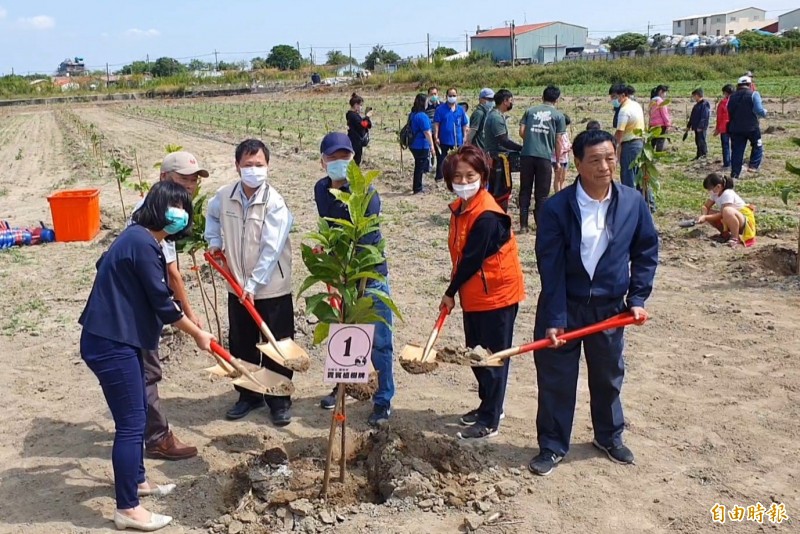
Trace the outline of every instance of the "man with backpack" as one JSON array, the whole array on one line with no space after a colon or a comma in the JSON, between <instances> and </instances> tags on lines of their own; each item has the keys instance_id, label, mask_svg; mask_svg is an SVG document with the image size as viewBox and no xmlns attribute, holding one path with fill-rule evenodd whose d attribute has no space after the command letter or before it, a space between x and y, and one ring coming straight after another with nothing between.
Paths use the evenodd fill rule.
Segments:
<instances>
[{"instance_id":1,"label":"man with backpack","mask_svg":"<svg viewBox=\"0 0 800 534\"><path fill-rule=\"evenodd\" d=\"M483 88L479 94L479 105L473 112L469 118L469 133L467 139L467 144L473 144L478 147L485 150L485 145L481 134L484 128L486 119L489 113L494 106L494 91L489 88Z\"/></svg>"}]
</instances>

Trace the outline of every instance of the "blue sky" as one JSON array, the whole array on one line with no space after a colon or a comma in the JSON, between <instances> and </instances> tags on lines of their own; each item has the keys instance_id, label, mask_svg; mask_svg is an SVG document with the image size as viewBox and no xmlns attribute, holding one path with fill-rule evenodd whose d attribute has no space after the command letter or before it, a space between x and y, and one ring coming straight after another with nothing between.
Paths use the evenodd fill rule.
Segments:
<instances>
[{"instance_id":1,"label":"blue sky","mask_svg":"<svg viewBox=\"0 0 800 534\"><path fill-rule=\"evenodd\" d=\"M439 43L462 51L465 45L465 33L474 34L476 27L499 27L508 19L520 24L558 20L589 27L591 38L627 31L646 32L648 21L654 25L652 32L670 32L671 19L747 6L723 0L676 0L668 2L603 2L584 0L557 2L551 7L524 0L487 1L483 0L458 0L439 2L428 0L395 0L356 2L309 0L282 2L251 0L161 0L116 1L112 0L40 0L36 1L0 0L0 74L39 72L52 72L65 57L83 57L89 68L104 68L107 61L113 69L149 54L151 61L161 56L212 61L216 49L220 60L235 61L265 54L276 44L300 44L303 55L308 57L312 46L318 62L323 62L327 50L334 48L347 52L347 43L353 43L353 55L361 61L373 44L380 43L406 57L425 53L426 34L430 32L433 48ZM751 5L767 10L769 19L797 7L796 0L765 0Z\"/></svg>"}]
</instances>

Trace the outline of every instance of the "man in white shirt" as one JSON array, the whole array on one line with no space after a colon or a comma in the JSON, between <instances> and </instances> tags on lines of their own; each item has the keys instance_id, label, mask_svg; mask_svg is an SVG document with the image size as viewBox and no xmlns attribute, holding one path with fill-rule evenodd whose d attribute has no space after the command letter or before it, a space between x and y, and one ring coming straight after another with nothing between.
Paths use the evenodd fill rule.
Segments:
<instances>
[{"instance_id":1,"label":"man in white shirt","mask_svg":"<svg viewBox=\"0 0 800 534\"><path fill-rule=\"evenodd\" d=\"M208 206L205 234L211 253L222 251L233 276L244 292L243 299L250 300L278 340L295 337L291 278L292 260L289 233L293 223L293 217L283 198L268 182L269 150L261 140L249 139L239 144L235 153L237 174L241 178L234 183L220 188ZM261 340L260 330L236 295L229 291L228 307L230 351L234 356L269 369L291 379L293 372L260 353L256 346ZM254 409L269 406L272 423L277 426L289 425L291 418L291 400L289 396L261 395L237 386L239 400L225 415L230 420L240 419Z\"/></svg>"},{"instance_id":2,"label":"man in white shirt","mask_svg":"<svg viewBox=\"0 0 800 534\"><path fill-rule=\"evenodd\" d=\"M542 288L538 302L534 335L535 339L550 338L556 347L534 352L538 389L537 436L540 452L529 462L529 469L537 475L548 475L568 452L575 409L579 363L582 346L587 365L595 446L616 463L632 464L635 456L622 440L624 421L620 395L624 374L623 350L624 346L623 329L609 330L565 344L557 339L566 330L573 330L605 320L628 309L637 318L647 318L644 304L651 292L658 259L658 237L647 205L637 190L612 182L617 166L616 139L604 130L588 130L578 135L573 144L573 153L579 175L574 184L562 190L544 203L537 227L536 253Z\"/></svg>"},{"instance_id":3,"label":"man in white shirt","mask_svg":"<svg viewBox=\"0 0 800 534\"><path fill-rule=\"evenodd\" d=\"M172 432L165 414L160 403L158 384L162 378L161 362L158 351L142 350L148 408L145 438L145 453L148 458L155 459L176 460L192 458L197 455L197 448L183 443ZM171 181L185 188L190 195L194 195L201 178L209 177L209 172L201 167L194 155L185 151L178 151L166 155L160 167L160 181ZM175 300L179 301L186 316L199 327L203 326L190 304L180 269L175 242L164 240L161 245L167 266L169 287L173 291ZM143 199L134 207L133 212L137 211L144 203Z\"/></svg>"}]
</instances>

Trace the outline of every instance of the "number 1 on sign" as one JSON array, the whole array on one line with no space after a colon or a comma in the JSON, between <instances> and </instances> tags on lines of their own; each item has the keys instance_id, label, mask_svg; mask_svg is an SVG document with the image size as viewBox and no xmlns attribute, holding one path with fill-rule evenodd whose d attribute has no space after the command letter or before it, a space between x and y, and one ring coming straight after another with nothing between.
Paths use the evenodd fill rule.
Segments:
<instances>
[{"instance_id":1,"label":"number 1 on sign","mask_svg":"<svg viewBox=\"0 0 800 534\"><path fill-rule=\"evenodd\" d=\"M344 357L349 358L351 354L352 338L352 336L347 338L344 342L345 346L345 350L343 354Z\"/></svg>"}]
</instances>

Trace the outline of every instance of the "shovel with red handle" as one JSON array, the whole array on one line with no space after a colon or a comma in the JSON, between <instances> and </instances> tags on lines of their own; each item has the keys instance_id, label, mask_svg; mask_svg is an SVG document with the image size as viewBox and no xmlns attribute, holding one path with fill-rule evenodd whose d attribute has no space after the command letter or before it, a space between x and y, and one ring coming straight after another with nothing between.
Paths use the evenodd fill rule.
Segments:
<instances>
[{"instance_id":1,"label":"shovel with red handle","mask_svg":"<svg viewBox=\"0 0 800 534\"><path fill-rule=\"evenodd\" d=\"M277 363L288 369L298 371L307 371L310 365L310 359L306 351L289 338L277 341L273 334L252 303L246 300L242 300L242 304L247 310L269 343L258 345L259 350ZM224 255L220 253L213 255L207 251L203 255L211 266L221 274L233 290L237 297L242 298L244 292L229 271Z\"/></svg>"},{"instance_id":2,"label":"shovel with red handle","mask_svg":"<svg viewBox=\"0 0 800 534\"><path fill-rule=\"evenodd\" d=\"M581 328L566 332L557 338L566 342L582 338L603 331L628 326L634 324L640 325L645 323L646 319L635 319L631 312L625 312L600 322ZM513 356L533 351L540 350L551 347L554 344L550 338L538 340L524 345L511 348L491 354L482 360L469 364L472 366L478 367L491 366L501 366L504 360Z\"/></svg>"},{"instance_id":3,"label":"shovel with red handle","mask_svg":"<svg viewBox=\"0 0 800 534\"><path fill-rule=\"evenodd\" d=\"M234 378L234 384L255 392L268 395L290 395L295 390L291 380L277 373L254 364L242 361L234 357L216 341L212 341L210 347L212 353L219 365L205 370L219 376L225 376Z\"/></svg>"},{"instance_id":4,"label":"shovel with red handle","mask_svg":"<svg viewBox=\"0 0 800 534\"><path fill-rule=\"evenodd\" d=\"M406 361L433 362L436 358L436 351L432 350L434 344L438 337L446 319L449 313L448 308L442 307L438 318L424 348L411 344L405 346L402 350L400 356L401 361Z\"/></svg>"}]
</instances>

